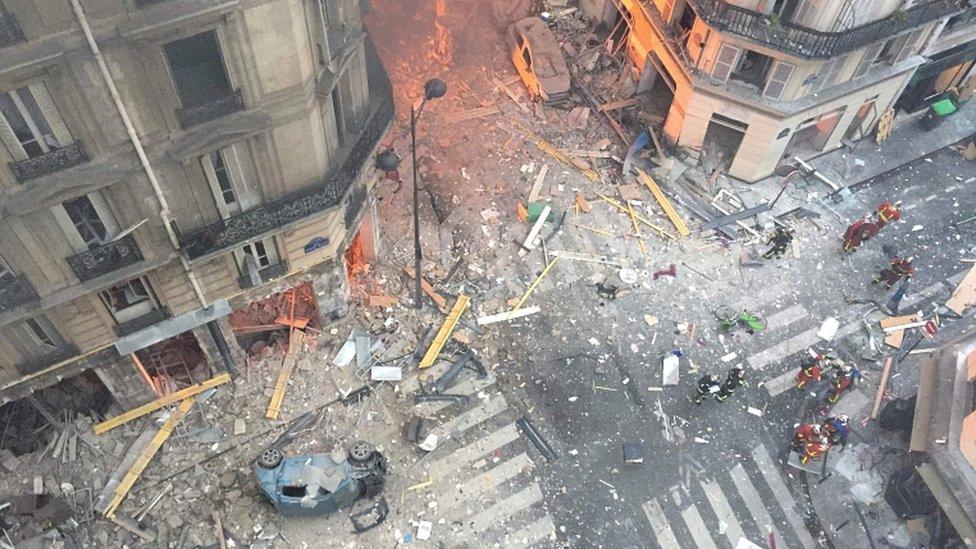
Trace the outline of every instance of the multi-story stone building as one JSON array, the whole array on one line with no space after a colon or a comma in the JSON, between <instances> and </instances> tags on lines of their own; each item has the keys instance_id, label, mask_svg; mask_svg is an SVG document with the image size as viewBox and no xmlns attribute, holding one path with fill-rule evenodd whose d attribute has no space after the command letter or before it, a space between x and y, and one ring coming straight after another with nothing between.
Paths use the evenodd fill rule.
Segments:
<instances>
[{"instance_id":1,"label":"multi-story stone building","mask_svg":"<svg viewBox=\"0 0 976 549\"><path fill-rule=\"evenodd\" d=\"M67 378L105 386L121 405L129 407L233 365L239 347L227 315L292 287L302 286L319 318L342 314L348 297L344 253L354 240L368 251L377 241L373 188L378 179L373 156L393 117L389 83L361 22L366 3L353 0L0 0L0 365L0 395L5 403Z\"/></svg>"},{"instance_id":2,"label":"multi-story stone building","mask_svg":"<svg viewBox=\"0 0 976 549\"><path fill-rule=\"evenodd\" d=\"M914 112L924 108L954 87L965 95L976 83L976 2L971 2L969 8L945 20L943 25L938 27L922 52L927 62L916 70L906 88L896 104L898 108L908 112Z\"/></svg>"},{"instance_id":3,"label":"multi-story stone building","mask_svg":"<svg viewBox=\"0 0 976 549\"><path fill-rule=\"evenodd\" d=\"M626 52L635 68L646 108L662 115L665 136L682 146L712 153L732 176L752 182L768 175L786 158L811 156L839 145L844 139L855 140L869 132L876 120L895 102L918 66L926 61L919 53L945 20L966 10L964 0L732 0L609 0L626 23ZM606 2L587 0L585 5L595 16L607 18Z\"/></svg>"}]
</instances>

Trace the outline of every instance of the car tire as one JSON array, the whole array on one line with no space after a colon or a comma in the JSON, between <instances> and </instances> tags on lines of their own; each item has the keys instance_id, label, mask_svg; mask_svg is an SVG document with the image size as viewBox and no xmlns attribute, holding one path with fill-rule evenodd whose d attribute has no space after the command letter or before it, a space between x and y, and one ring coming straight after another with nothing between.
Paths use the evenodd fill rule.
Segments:
<instances>
[{"instance_id":1,"label":"car tire","mask_svg":"<svg viewBox=\"0 0 976 549\"><path fill-rule=\"evenodd\" d=\"M283 456L281 452L278 448L268 448L258 457L258 465L266 469L274 469L279 465L283 459Z\"/></svg>"},{"instance_id":2,"label":"car tire","mask_svg":"<svg viewBox=\"0 0 976 549\"><path fill-rule=\"evenodd\" d=\"M364 441L358 441L349 448L348 452L350 461L358 463L365 463L369 461L375 453L375 449L373 445Z\"/></svg>"}]
</instances>

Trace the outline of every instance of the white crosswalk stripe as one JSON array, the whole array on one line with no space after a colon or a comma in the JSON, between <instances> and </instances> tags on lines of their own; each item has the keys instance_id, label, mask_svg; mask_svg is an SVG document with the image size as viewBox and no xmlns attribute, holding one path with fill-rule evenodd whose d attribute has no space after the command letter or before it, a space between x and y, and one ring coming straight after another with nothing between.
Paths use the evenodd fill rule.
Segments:
<instances>
[{"instance_id":1,"label":"white crosswalk stripe","mask_svg":"<svg viewBox=\"0 0 976 549\"><path fill-rule=\"evenodd\" d=\"M667 549L680 547L660 504L653 499L643 504L643 509L655 535L658 544L663 548Z\"/></svg>"},{"instance_id":2,"label":"white crosswalk stripe","mask_svg":"<svg viewBox=\"0 0 976 549\"><path fill-rule=\"evenodd\" d=\"M731 478L751 515L757 524L762 530L763 536L772 531L776 540L782 540L773 520L770 515L757 491L751 482L747 474L741 464L737 464L728 472Z\"/></svg>"},{"instance_id":3,"label":"white crosswalk stripe","mask_svg":"<svg viewBox=\"0 0 976 549\"><path fill-rule=\"evenodd\" d=\"M785 392L795 387L796 383L796 376L799 370L797 369L791 369L778 376L768 381L764 382L764 387L771 396L776 396Z\"/></svg>"},{"instance_id":4,"label":"white crosswalk stripe","mask_svg":"<svg viewBox=\"0 0 976 549\"><path fill-rule=\"evenodd\" d=\"M807 317L809 314L801 304L797 304L768 316L767 319L766 333L784 328L795 322Z\"/></svg>"},{"instance_id":5,"label":"white crosswalk stripe","mask_svg":"<svg viewBox=\"0 0 976 549\"><path fill-rule=\"evenodd\" d=\"M461 468L515 440L520 436L515 424L511 423L464 447L459 449L431 464L428 468L428 472L431 478L441 478Z\"/></svg>"},{"instance_id":6,"label":"white crosswalk stripe","mask_svg":"<svg viewBox=\"0 0 976 549\"><path fill-rule=\"evenodd\" d=\"M528 487L501 500L475 515L466 522L470 530L475 533L482 532L490 527L500 525L521 511L542 500L543 496L540 487L536 482Z\"/></svg>"},{"instance_id":7,"label":"white crosswalk stripe","mask_svg":"<svg viewBox=\"0 0 976 549\"><path fill-rule=\"evenodd\" d=\"M691 504L681 512L682 517L695 542L696 547L700 549L717 549L701 516L695 504Z\"/></svg>"},{"instance_id":8,"label":"white crosswalk stripe","mask_svg":"<svg viewBox=\"0 0 976 549\"><path fill-rule=\"evenodd\" d=\"M816 544L806 529L803 520L796 511L796 503L779 473L764 445L760 445L752 450L752 455L773 493L775 498L785 513L788 521L805 549L812 549Z\"/></svg>"},{"instance_id":9,"label":"white crosswalk stripe","mask_svg":"<svg viewBox=\"0 0 976 549\"><path fill-rule=\"evenodd\" d=\"M819 326L805 331L751 356L747 360L752 367L758 369L764 368L771 363L784 359L802 350L821 344L828 344L817 336ZM861 326L860 321L855 321L840 327L832 341L837 341L857 331Z\"/></svg>"},{"instance_id":10,"label":"white crosswalk stripe","mask_svg":"<svg viewBox=\"0 0 976 549\"><path fill-rule=\"evenodd\" d=\"M519 549L527 548L533 545L553 536L555 532L555 524L550 516L547 515L540 518L511 534L506 539L504 547L508 548Z\"/></svg>"},{"instance_id":11,"label":"white crosswalk stripe","mask_svg":"<svg viewBox=\"0 0 976 549\"><path fill-rule=\"evenodd\" d=\"M725 535L732 546L736 545L739 539L745 536L740 524L720 487L716 482L702 480L700 483L713 510L720 521L725 523Z\"/></svg>"}]
</instances>

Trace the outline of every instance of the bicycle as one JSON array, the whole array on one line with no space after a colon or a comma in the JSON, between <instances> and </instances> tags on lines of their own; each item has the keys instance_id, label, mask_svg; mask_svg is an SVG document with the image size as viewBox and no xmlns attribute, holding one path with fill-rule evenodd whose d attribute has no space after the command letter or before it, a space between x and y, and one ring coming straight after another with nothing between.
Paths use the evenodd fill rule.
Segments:
<instances>
[{"instance_id":1,"label":"bicycle","mask_svg":"<svg viewBox=\"0 0 976 549\"><path fill-rule=\"evenodd\" d=\"M729 306L720 306L713 312L719 321L719 328L722 333L726 333L730 332L740 325L744 326L747 333L752 334L763 331L766 327L766 320L757 314L753 314L746 311L738 312Z\"/></svg>"}]
</instances>

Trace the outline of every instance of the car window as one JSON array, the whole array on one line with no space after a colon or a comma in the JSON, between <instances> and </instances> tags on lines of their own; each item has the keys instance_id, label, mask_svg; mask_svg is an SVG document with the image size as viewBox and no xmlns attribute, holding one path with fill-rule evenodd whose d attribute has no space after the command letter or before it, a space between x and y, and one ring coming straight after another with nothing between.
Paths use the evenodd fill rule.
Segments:
<instances>
[{"instance_id":1,"label":"car window","mask_svg":"<svg viewBox=\"0 0 976 549\"><path fill-rule=\"evenodd\" d=\"M516 37L518 47L521 48L524 46L524 38L521 34L517 34Z\"/></svg>"},{"instance_id":2,"label":"car window","mask_svg":"<svg viewBox=\"0 0 976 549\"><path fill-rule=\"evenodd\" d=\"M293 486L288 486L283 486L281 490L282 495L286 497L301 498L305 497L307 494L307 485Z\"/></svg>"},{"instance_id":3,"label":"car window","mask_svg":"<svg viewBox=\"0 0 976 549\"><path fill-rule=\"evenodd\" d=\"M532 64L531 55L528 48L524 48L522 51L522 56L528 68L530 69L532 68Z\"/></svg>"}]
</instances>

